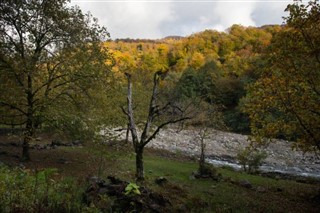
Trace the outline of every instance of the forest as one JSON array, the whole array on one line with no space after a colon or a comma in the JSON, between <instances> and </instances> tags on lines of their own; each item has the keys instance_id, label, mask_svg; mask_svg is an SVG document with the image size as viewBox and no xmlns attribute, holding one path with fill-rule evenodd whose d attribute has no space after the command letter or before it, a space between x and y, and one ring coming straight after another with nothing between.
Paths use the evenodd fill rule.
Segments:
<instances>
[{"instance_id":1,"label":"forest","mask_svg":"<svg viewBox=\"0 0 320 213\"><path fill-rule=\"evenodd\" d=\"M318 0L304 4L296 0L285 9L288 13L283 25L267 25L259 27L231 26L225 31L207 30L184 37L170 36L160 39L110 39L109 32L90 14L85 14L77 7L67 7L67 0L47 1L32 0L28 1L4 0L0 3L0 198L0 212L171 212L182 212L194 205L201 206L201 212L231 212L244 203L248 204L239 211L261 211L267 204L267 196L273 202L283 199L289 212L297 208L299 213L304 207L312 212L320 209L319 192L319 180L303 180L304 191L297 197L293 188L302 183L285 179L280 188L274 179L261 179L253 174L239 173L228 168L217 169L205 162L206 139L209 129L247 135L251 143L237 160L249 162L250 153L277 140L288 141L293 151L317 154L320 150L320 5ZM124 182L109 176L109 180L125 190L117 200L101 194L86 194L86 202L81 203L75 180L61 180L65 176L72 176L72 166L62 169L50 164L40 167L43 155L34 148L48 143L59 147L47 155L63 160L77 156L86 159L81 172L75 174L79 177L94 175L104 178L112 174L131 182ZM181 154L147 148L161 131L169 128L186 129L196 129L200 142L201 156L195 160ZM249 179L253 184L264 185L259 189L247 192L246 186L236 189L246 197L258 195L263 202L257 204L239 197L239 203L228 203L235 187L245 185L241 179ZM195 189L190 186L190 180L180 176L199 165L200 178L207 175L215 181L213 185L207 180L200 180L199 191L193 196L188 195ZM79 142L83 148L65 147L61 141ZM163 204L158 210L152 209L150 197ZM169 173L179 172L173 177L161 172L160 166L168 166ZM126 140L122 141L113 135L118 131L126 132ZM269 211L284 212L275 203ZM182 198L176 199L169 194L176 192L182 193ZM9 160L11 155L8 147L15 150L15 160ZM13 162L23 165L23 169L16 169ZM316 200L307 198L310 205L305 203L306 196L313 196ZM263 155L258 155L256 164L263 160ZM13 188L14 184L21 185L20 191ZM158 186L154 187L151 178L155 178ZM112 186L102 184L104 191ZM299 208L294 206L294 199L298 200ZM27 197L33 190L35 198ZM102 187L96 181L92 187ZM206 195L201 194L201 190L209 190ZM216 191L223 195L216 199ZM214 201L207 200L213 193ZM279 195L284 190L289 195ZM148 186L158 193L150 192ZM128 177L123 173L130 170ZM184 183L177 186L175 181Z\"/></svg>"}]
</instances>

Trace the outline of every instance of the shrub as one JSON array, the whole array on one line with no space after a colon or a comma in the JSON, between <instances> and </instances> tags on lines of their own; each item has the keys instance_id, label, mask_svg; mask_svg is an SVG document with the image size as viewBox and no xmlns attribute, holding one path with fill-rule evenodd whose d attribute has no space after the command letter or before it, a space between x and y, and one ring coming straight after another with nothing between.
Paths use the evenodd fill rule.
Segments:
<instances>
[{"instance_id":1,"label":"shrub","mask_svg":"<svg viewBox=\"0 0 320 213\"><path fill-rule=\"evenodd\" d=\"M19 168L15 168L11 169L0 164L0 212L80 212L83 207L82 200L82 188L77 185L73 179L57 179L57 169L47 169L37 172L33 172L29 170L23 170Z\"/></svg>"},{"instance_id":2,"label":"shrub","mask_svg":"<svg viewBox=\"0 0 320 213\"><path fill-rule=\"evenodd\" d=\"M239 151L237 155L237 158L240 164L241 165L242 165L244 171L249 173L253 173L257 171L262 164L263 160L266 159L267 155L265 151L262 151L255 148L250 147L246 147L245 149Z\"/></svg>"}]
</instances>

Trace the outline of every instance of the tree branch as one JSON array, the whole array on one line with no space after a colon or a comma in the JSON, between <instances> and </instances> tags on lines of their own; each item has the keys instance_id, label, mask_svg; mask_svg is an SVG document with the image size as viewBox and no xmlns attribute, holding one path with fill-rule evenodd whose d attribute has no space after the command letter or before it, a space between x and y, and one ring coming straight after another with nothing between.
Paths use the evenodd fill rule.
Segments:
<instances>
[{"instance_id":1,"label":"tree branch","mask_svg":"<svg viewBox=\"0 0 320 213\"><path fill-rule=\"evenodd\" d=\"M18 107L14 105L1 101L0 100L0 105L9 107L10 108L18 111L24 115L27 115L27 113Z\"/></svg>"},{"instance_id":2,"label":"tree branch","mask_svg":"<svg viewBox=\"0 0 320 213\"><path fill-rule=\"evenodd\" d=\"M177 123L182 121L191 119L193 117L183 117L178 119L172 120L170 120L164 123L163 123L157 127L157 128L154 132L142 145L143 146L147 145L151 140L155 138L155 137L159 132L161 129L170 124L172 124Z\"/></svg>"}]
</instances>

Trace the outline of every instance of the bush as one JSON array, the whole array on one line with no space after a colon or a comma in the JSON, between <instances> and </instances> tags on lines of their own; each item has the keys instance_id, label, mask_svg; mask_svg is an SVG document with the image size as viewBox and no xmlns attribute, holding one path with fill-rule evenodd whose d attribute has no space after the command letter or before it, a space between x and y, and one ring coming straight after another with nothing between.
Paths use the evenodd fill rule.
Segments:
<instances>
[{"instance_id":1,"label":"bush","mask_svg":"<svg viewBox=\"0 0 320 213\"><path fill-rule=\"evenodd\" d=\"M57 178L57 173L56 169L47 169L37 172L33 172L29 170L23 170L19 168L11 169L0 164L0 212L80 212L84 206L82 203L82 195L83 191L82 188L77 185L73 179L63 179L61 180Z\"/></svg>"},{"instance_id":2,"label":"bush","mask_svg":"<svg viewBox=\"0 0 320 213\"><path fill-rule=\"evenodd\" d=\"M258 150L258 149L250 147L246 147L245 149L239 151L237 155L237 159L238 159L240 165L242 165L244 171L249 173L253 173L258 171L259 167L261 166L264 159L266 159L267 155L266 152Z\"/></svg>"}]
</instances>

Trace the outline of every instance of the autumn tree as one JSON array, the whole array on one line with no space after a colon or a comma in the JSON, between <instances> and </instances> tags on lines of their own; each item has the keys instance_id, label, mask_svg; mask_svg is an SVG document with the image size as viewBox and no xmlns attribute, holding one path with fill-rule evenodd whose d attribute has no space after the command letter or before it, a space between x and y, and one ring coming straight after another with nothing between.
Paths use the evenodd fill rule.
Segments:
<instances>
[{"instance_id":1,"label":"autumn tree","mask_svg":"<svg viewBox=\"0 0 320 213\"><path fill-rule=\"evenodd\" d=\"M245 101L245 111L250 115L252 131L256 136L273 138L274 137L284 137L290 140L296 141L299 146L308 150L315 148L320 150L320 48L320 6L318 1L312 1L305 5L298 1L287 6L287 10L290 15L285 19L286 25L273 39L267 57L268 61L258 81L253 84L249 87L248 94Z\"/></svg>"},{"instance_id":2,"label":"autumn tree","mask_svg":"<svg viewBox=\"0 0 320 213\"><path fill-rule=\"evenodd\" d=\"M63 99L71 102L79 96L85 95L92 85L106 80L109 68L106 64L108 60L107 50L101 46L101 40L107 38L108 34L105 28L98 25L97 20L89 14L85 14L77 7L67 7L68 0L3 0L0 4L0 82L0 102L2 123L23 124L25 128L22 157L24 161L30 159L29 144L33 137L37 128L50 114L46 113L51 106Z\"/></svg>"}]
</instances>

